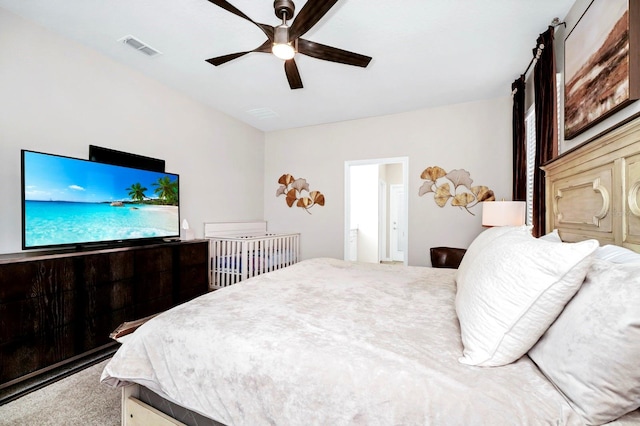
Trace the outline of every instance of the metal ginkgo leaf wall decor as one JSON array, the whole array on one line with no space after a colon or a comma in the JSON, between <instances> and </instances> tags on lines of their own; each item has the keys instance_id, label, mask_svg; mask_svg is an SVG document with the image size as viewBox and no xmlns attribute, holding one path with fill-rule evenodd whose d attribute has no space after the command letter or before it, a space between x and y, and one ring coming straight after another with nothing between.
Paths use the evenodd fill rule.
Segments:
<instances>
[{"instance_id":1,"label":"metal ginkgo leaf wall decor","mask_svg":"<svg viewBox=\"0 0 640 426\"><path fill-rule=\"evenodd\" d=\"M419 189L419 197L427 193L434 193L434 200L439 207L444 207L449 199L451 199L451 205L456 207L463 208L472 215L476 215L468 209L470 209L482 201L495 201L495 196L492 190L485 186L472 186L472 180L469 172L463 169L457 169L447 172L439 166L429 167L423 171L420 177L425 181Z\"/></svg>"},{"instance_id":2,"label":"metal ginkgo leaf wall decor","mask_svg":"<svg viewBox=\"0 0 640 426\"><path fill-rule=\"evenodd\" d=\"M291 174L283 174L278 181L280 185L276 193L276 197L282 195L286 195L286 202L289 207L295 205L304 209L311 215L310 208L316 205L324 206L325 202L325 196L319 191L309 191L309 185L306 181L306 179L300 178L296 179ZM308 192L308 196L303 195L303 191Z\"/></svg>"}]
</instances>

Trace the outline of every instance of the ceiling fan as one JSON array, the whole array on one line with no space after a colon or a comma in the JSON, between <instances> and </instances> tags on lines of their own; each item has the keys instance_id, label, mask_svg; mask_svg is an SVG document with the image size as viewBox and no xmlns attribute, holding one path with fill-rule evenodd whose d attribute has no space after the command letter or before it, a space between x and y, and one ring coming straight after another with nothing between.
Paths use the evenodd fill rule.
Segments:
<instances>
[{"instance_id":1,"label":"ceiling fan","mask_svg":"<svg viewBox=\"0 0 640 426\"><path fill-rule=\"evenodd\" d=\"M308 0L289 27L286 22L293 18L295 6L292 0L274 0L274 7L275 15L282 20L282 24L276 27L255 22L242 12L225 0L208 0L212 3L258 26L268 38L264 43L253 50L224 55L206 60L212 65L218 66L232 60L253 52L272 53L284 61L284 69L291 89L298 89L303 87L302 81L294 57L296 53L302 54L319 59L361 67L366 67L373 58L300 38L307 32L333 7L338 0Z\"/></svg>"}]
</instances>

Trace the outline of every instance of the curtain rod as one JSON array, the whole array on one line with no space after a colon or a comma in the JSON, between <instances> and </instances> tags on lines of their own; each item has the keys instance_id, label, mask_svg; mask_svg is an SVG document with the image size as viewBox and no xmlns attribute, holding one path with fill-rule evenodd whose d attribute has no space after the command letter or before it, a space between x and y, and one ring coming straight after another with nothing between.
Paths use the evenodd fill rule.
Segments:
<instances>
[{"instance_id":1,"label":"curtain rod","mask_svg":"<svg viewBox=\"0 0 640 426\"><path fill-rule=\"evenodd\" d=\"M537 48L535 55L531 60L524 73L525 76L529 70L530 70L531 66L535 65L535 64L540 57L541 53L542 53L542 49L544 49L544 44L539 44ZM566 22L560 22L559 18L555 17L552 21L550 25L551 26L555 28L561 25L564 25L566 29Z\"/></svg>"},{"instance_id":2,"label":"curtain rod","mask_svg":"<svg viewBox=\"0 0 640 426\"><path fill-rule=\"evenodd\" d=\"M545 48L544 44L540 44L536 46L535 54L529 63L522 76L526 76L528 72L535 64L540 57L543 49ZM560 22L559 18L555 17L549 25L555 28L563 24L566 29L566 22ZM512 96L515 94L516 90L515 88L512 92Z\"/></svg>"}]
</instances>

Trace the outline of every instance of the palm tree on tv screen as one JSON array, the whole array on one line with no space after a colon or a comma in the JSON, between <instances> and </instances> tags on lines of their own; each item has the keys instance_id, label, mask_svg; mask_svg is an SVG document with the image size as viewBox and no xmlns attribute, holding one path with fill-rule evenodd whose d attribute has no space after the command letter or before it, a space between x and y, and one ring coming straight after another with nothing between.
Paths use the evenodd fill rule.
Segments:
<instances>
[{"instance_id":1,"label":"palm tree on tv screen","mask_svg":"<svg viewBox=\"0 0 640 426\"><path fill-rule=\"evenodd\" d=\"M178 190L177 181L172 182L168 176L164 176L159 178L157 182L151 184L156 187L154 193L158 195L159 198L169 205L178 205Z\"/></svg>"},{"instance_id":2,"label":"palm tree on tv screen","mask_svg":"<svg viewBox=\"0 0 640 426\"><path fill-rule=\"evenodd\" d=\"M129 195L134 201L141 202L146 198L148 197L143 193L149 189L145 187L144 187L139 183L135 183L130 186L130 187L125 189L127 190Z\"/></svg>"}]
</instances>

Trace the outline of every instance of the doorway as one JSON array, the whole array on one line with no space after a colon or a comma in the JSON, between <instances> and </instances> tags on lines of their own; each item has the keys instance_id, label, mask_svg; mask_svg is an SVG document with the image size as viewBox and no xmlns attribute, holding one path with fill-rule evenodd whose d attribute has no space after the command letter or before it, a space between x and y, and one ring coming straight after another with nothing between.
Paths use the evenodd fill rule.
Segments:
<instances>
[{"instance_id":1,"label":"doorway","mask_svg":"<svg viewBox=\"0 0 640 426\"><path fill-rule=\"evenodd\" d=\"M345 209L344 260L356 260L361 262L378 263L382 261L397 261L407 264L408 255L407 251L408 197L406 197L408 182L408 157L345 161Z\"/></svg>"}]
</instances>

